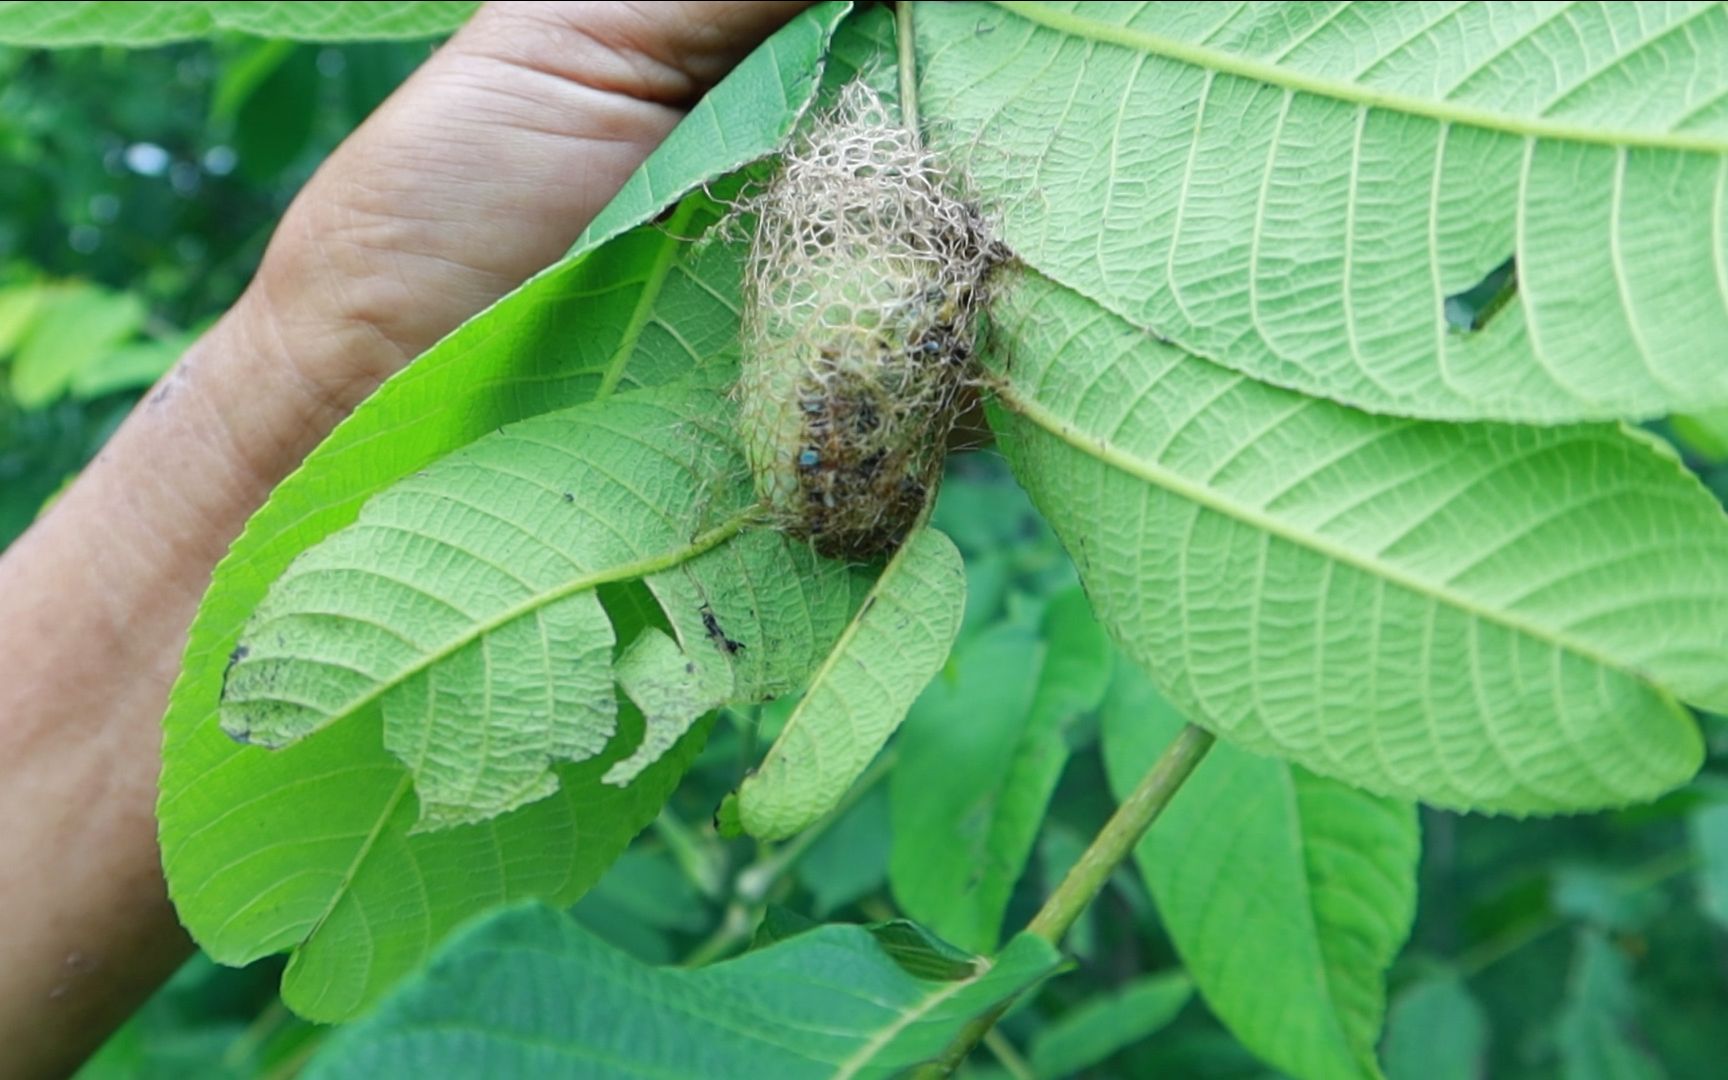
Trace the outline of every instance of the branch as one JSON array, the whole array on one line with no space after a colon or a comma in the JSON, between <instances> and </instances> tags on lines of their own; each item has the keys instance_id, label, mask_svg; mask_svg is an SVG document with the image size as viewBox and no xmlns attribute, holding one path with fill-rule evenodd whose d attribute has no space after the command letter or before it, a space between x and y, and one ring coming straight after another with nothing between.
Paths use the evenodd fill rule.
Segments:
<instances>
[{"instance_id":1,"label":"branch","mask_svg":"<svg viewBox=\"0 0 1728 1080\"><path fill-rule=\"evenodd\" d=\"M1026 928L1030 932L1058 946L1070 928L1103 887L1115 869L1130 855L1136 845L1215 742L1214 735L1189 723L1176 737L1118 808ZM1011 997L968 1025L938 1059L913 1073L915 1080L940 1080L951 1075L1016 1000Z\"/></svg>"}]
</instances>

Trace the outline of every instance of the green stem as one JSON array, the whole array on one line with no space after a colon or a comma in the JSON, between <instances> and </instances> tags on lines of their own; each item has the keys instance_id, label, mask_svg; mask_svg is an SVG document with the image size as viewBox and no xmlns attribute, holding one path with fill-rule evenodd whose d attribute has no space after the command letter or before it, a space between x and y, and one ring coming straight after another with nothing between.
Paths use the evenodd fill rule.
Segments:
<instances>
[{"instance_id":1,"label":"green stem","mask_svg":"<svg viewBox=\"0 0 1728 1080\"><path fill-rule=\"evenodd\" d=\"M667 805L654 821L653 828L685 876L703 896L711 900L719 900L724 894L726 883L724 869L715 846L704 846L692 829Z\"/></svg>"},{"instance_id":2,"label":"green stem","mask_svg":"<svg viewBox=\"0 0 1728 1080\"><path fill-rule=\"evenodd\" d=\"M244 1065L248 1063L269 1038L294 1019L292 1014L278 998L262 1009L245 1030L231 1042L221 1057L221 1064L226 1068L237 1071Z\"/></svg>"},{"instance_id":3,"label":"green stem","mask_svg":"<svg viewBox=\"0 0 1728 1080\"><path fill-rule=\"evenodd\" d=\"M726 957L738 946L749 939L755 919L752 909L741 902L735 901L727 907L720 923L710 936L697 945L681 962L681 966L688 968L698 968Z\"/></svg>"},{"instance_id":4,"label":"green stem","mask_svg":"<svg viewBox=\"0 0 1728 1080\"><path fill-rule=\"evenodd\" d=\"M1212 746L1216 738L1209 732L1189 723L1176 737L1111 817L1026 929L1056 946L1120 864L1129 857L1141 838Z\"/></svg>"},{"instance_id":5,"label":"green stem","mask_svg":"<svg viewBox=\"0 0 1728 1080\"><path fill-rule=\"evenodd\" d=\"M766 851L762 857L736 874L731 881L733 900L728 904L720 925L680 962L686 967L699 967L723 958L739 945L748 941L765 910L769 894L815 842L891 771L896 755L891 747L879 757L829 813L782 846Z\"/></svg>"},{"instance_id":6,"label":"green stem","mask_svg":"<svg viewBox=\"0 0 1728 1080\"><path fill-rule=\"evenodd\" d=\"M913 14L913 6L910 0L899 0L895 8L900 103L903 123L915 136L920 135L920 127L916 83L916 62Z\"/></svg>"},{"instance_id":7,"label":"green stem","mask_svg":"<svg viewBox=\"0 0 1728 1080\"><path fill-rule=\"evenodd\" d=\"M736 880L736 889L747 901L758 902L765 898L771 888L820 838L876 785L890 773L898 753L892 747L882 753L848 790L834 808L817 821L740 873Z\"/></svg>"},{"instance_id":8,"label":"green stem","mask_svg":"<svg viewBox=\"0 0 1728 1080\"><path fill-rule=\"evenodd\" d=\"M636 345L651 316L679 248L690 240L684 235L697 207L697 200L686 198L673 212L662 231L660 245L624 330L609 361L593 400L600 401L609 397L616 389L635 351Z\"/></svg>"},{"instance_id":9,"label":"green stem","mask_svg":"<svg viewBox=\"0 0 1728 1080\"><path fill-rule=\"evenodd\" d=\"M983 1042L986 1049L990 1051L1008 1074L1016 1080L1037 1080L1036 1074L1030 1064L998 1029L993 1029L985 1035Z\"/></svg>"},{"instance_id":10,"label":"green stem","mask_svg":"<svg viewBox=\"0 0 1728 1080\"><path fill-rule=\"evenodd\" d=\"M1213 734L1190 724L1183 729L1133 789L1031 921L1026 930L1056 946L1104 886L1113 872L1126 858L1215 742ZM939 1080L952 1074L1016 1000L1011 997L968 1025L938 1059L914 1072L915 1080Z\"/></svg>"}]
</instances>

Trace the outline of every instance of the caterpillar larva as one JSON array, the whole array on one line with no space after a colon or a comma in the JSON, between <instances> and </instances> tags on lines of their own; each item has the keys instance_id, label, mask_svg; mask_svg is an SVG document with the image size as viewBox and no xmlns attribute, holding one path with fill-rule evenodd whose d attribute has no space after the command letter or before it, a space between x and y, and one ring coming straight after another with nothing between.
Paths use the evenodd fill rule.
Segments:
<instances>
[{"instance_id":1,"label":"caterpillar larva","mask_svg":"<svg viewBox=\"0 0 1728 1080\"><path fill-rule=\"evenodd\" d=\"M985 276L997 257L976 210L950 192L948 173L866 84L857 81L843 89L838 104L789 149L776 176L748 205L758 219L745 274L744 358L739 390L741 432L758 494L784 532L812 541L825 556L869 558L897 548L935 490L959 394L971 370Z\"/></svg>"}]
</instances>

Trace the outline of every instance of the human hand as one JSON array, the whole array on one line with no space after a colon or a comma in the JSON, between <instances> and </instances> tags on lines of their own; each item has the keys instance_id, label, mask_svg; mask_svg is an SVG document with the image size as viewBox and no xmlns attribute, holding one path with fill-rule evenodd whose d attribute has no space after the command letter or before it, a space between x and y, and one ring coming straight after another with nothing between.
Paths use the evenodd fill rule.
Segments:
<instances>
[{"instance_id":1,"label":"human hand","mask_svg":"<svg viewBox=\"0 0 1728 1080\"><path fill-rule=\"evenodd\" d=\"M310 183L282 221L252 288L237 309L254 332L283 345L279 359L292 370L264 376L292 380L260 403L268 413L249 424L249 453L265 455L260 469L271 474L285 457L296 463L309 447L281 407L293 402L318 437L388 375L473 314L561 255L694 101L763 38L804 4L725 2L652 4L514 3L489 5L350 138Z\"/></svg>"},{"instance_id":2,"label":"human hand","mask_svg":"<svg viewBox=\"0 0 1728 1080\"><path fill-rule=\"evenodd\" d=\"M141 405L55 508L0 559L0 845L0 1075L57 1075L70 1070L180 962L188 948L166 899L154 837L158 726L191 618L216 560L267 493L377 384L465 319L559 256L700 94L802 4L730 2L650 4L517 3L488 5L331 156L288 211L248 292Z\"/></svg>"}]
</instances>

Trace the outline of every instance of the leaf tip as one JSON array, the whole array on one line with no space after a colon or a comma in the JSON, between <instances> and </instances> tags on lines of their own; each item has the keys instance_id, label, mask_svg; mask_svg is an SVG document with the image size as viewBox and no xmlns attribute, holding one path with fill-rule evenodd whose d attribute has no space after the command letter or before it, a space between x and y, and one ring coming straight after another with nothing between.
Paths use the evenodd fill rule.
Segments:
<instances>
[{"instance_id":1,"label":"leaf tip","mask_svg":"<svg viewBox=\"0 0 1728 1080\"><path fill-rule=\"evenodd\" d=\"M714 826L721 837L725 839L735 839L744 835L744 831L738 796L735 792L726 796L714 814Z\"/></svg>"}]
</instances>

